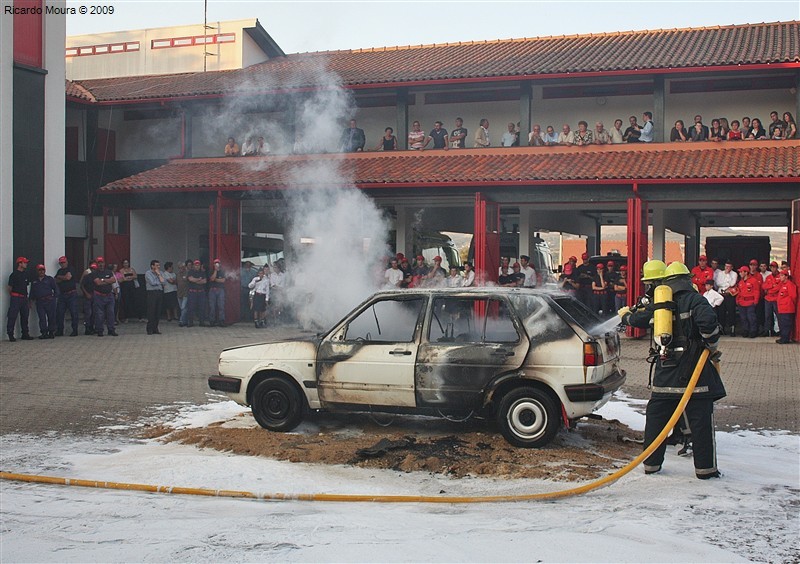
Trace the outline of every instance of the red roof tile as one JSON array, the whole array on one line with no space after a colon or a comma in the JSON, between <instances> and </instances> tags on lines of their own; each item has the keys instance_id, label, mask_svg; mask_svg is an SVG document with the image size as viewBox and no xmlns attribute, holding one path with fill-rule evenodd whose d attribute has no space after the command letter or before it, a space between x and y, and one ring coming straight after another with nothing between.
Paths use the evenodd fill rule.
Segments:
<instances>
[{"instance_id":1,"label":"red roof tile","mask_svg":"<svg viewBox=\"0 0 800 564\"><path fill-rule=\"evenodd\" d=\"M196 159L176 160L160 167L108 184L101 189L104 193L182 191L200 191L226 189L261 190L283 189L297 185L322 186L330 182L313 174L315 168L330 163L355 185L365 189L401 185L410 186L461 185L465 186L509 184L529 185L597 181L607 182L617 180L622 182L688 179L702 183L711 179L784 179L800 178L800 141L757 141L720 145L710 142L687 145L669 144L651 145L496 149L436 150L421 152L371 153Z\"/></svg>"},{"instance_id":2,"label":"red roof tile","mask_svg":"<svg viewBox=\"0 0 800 564\"><path fill-rule=\"evenodd\" d=\"M96 98L85 88L79 84L70 80L66 80L65 88L67 96L72 98L90 102L97 102Z\"/></svg>"},{"instance_id":3,"label":"red roof tile","mask_svg":"<svg viewBox=\"0 0 800 564\"><path fill-rule=\"evenodd\" d=\"M249 91L267 92L277 90L319 87L325 70L336 72L345 86L352 87L438 81L479 80L606 72L651 72L656 70L716 67L735 67L739 65L800 64L800 21L707 28L660 30L524 39L297 54L276 58L241 70L84 80L78 81L101 102L239 93Z\"/></svg>"}]
</instances>

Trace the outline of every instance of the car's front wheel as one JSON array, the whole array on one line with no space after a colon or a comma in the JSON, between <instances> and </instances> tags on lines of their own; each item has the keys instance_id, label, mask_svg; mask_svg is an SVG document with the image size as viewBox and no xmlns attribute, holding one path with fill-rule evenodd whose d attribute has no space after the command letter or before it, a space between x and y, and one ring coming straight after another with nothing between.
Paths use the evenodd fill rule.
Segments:
<instances>
[{"instance_id":1,"label":"car's front wheel","mask_svg":"<svg viewBox=\"0 0 800 564\"><path fill-rule=\"evenodd\" d=\"M497 422L505 439L514 446L526 448L532 448L544 446L552 440L558 431L560 419L557 403L544 391L533 387L518 387L505 394L499 404L497 414Z\"/></svg>"},{"instance_id":2,"label":"car's front wheel","mask_svg":"<svg viewBox=\"0 0 800 564\"><path fill-rule=\"evenodd\" d=\"M253 392L251 403L253 415L260 426L271 431L284 432L292 430L301 422L303 414L303 401L300 393L294 384L280 377L270 377L257 384Z\"/></svg>"}]
</instances>

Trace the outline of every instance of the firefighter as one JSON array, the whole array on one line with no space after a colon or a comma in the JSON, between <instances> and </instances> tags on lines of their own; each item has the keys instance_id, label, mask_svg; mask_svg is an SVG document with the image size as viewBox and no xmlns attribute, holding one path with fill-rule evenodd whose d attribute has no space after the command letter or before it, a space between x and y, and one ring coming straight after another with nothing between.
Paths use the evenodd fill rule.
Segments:
<instances>
[{"instance_id":1,"label":"firefighter","mask_svg":"<svg viewBox=\"0 0 800 564\"><path fill-rule=\"evenodd\" d=\"M630 311L625 308L619 310L624 322L636 327L647 328L654 322L653 335L659 349L653 354L654 370L650 387L653 395L647 405L644 448L648 447L665 427L680 401L704 347L710 349L713 360L717 362L720 356L717 349L720 331L716 316L710 305L692 286L691 274L684 264L674 261L659 275L655 268L649 268L650 261L642 268L647 280L665 286L655 288L653 302ZM699 379L685 410L692 434L694 465L697 478L704 479L720 477L716 462L713 411L714 402L724 397L726 393L717 369L711 361L703 366ZM644 462L646 475L661 471L667 444L663 443Z\"/></svg>"},{"instance_id":2,"label":"firefighter","mask_svg":"<svg viewBox=\"0 0 800 564\"><path fill-rule=\"evenodd\" d=\"M691 272L692 276L692 281L702 295L706 292L705 283L708 280L714 280L714 271L707 263L707 255L700 255L698 258L698 265L692 268Z\"/></svg>"},{"instance_id":3,"label":"firefighter","mask_svg":"<svg viewBox=\"0 0 800 564\"><path fill-rule=\"evenodd\" d=\"M757 305L760 298L761 289L760 276L757 278L750 275L750 270L747 266L743 266L739 269L740 275L740 279L736 287L729 292L735 296L739 314L739 318L742 329L742 337L747 338L757 338L759 331L757 313Z\"/></svg>"}]
</instances>

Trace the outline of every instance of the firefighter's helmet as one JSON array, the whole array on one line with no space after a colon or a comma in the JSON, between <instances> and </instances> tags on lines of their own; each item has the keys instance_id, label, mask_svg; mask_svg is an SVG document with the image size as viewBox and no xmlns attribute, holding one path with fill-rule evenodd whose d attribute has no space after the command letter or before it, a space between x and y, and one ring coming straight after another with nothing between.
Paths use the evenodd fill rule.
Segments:
<instances>
[{"instance_id":1,"label":"firefighter's helmet","mask_svg":"<svg viewBox=\"0 0 800 564\"><path fill-rule=\"evenodd\" d=\"M674 261L667 266L664 272L664 277L667 278L684 275L690 275L690 272L686 265L678 261Z\"/></svg>"},{"instance_id":2,"label":"firefighter's helmet","mask_svg":"<svg viewBox=\"0 0 800 564\"><path fill-rule=\"evenodd\" d=\"M642 270L643 275L641 281L650 281L663 279L665 275L666 265L663 261L655 259L657 260L651 260L644 263Z\"/></svg>"}]
</instances>

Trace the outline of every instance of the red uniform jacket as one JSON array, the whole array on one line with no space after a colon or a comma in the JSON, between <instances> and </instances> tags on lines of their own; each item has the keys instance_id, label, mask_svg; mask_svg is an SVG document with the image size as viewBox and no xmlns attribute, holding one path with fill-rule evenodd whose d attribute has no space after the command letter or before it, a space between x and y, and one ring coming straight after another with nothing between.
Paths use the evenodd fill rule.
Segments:
<instances>
[{"instance_id":1,"label":"red uniform jacket","mask_svg":"<svg viewBox=\"0 0 800 564\"><path fill-rule=\"evenodd\" d=\"M705 284L706 280L714 280L714 271L711 267L702 268L698 265L691 269L692 278L692 282L698 289L701 295L705 293Z\"/></svg>"},{"instance_id":2,"label":"red uniform jacket","mask_svg":"<svg viewBox=\"0 0 800 564\"><path fill-rule=\"evenodd\" d=\"M745 280L740 280L737 285L736 304L743 307L758 305L757 304L760 298L760 286L753 277L750 277Z\"/></svg>"},{"instance_id":3,"label":"red uniform jacket","mask_svg":"<svg viewBox=\"0 0 800 564\"><path fill-rule=\"evenodd\" d=\"M780 281L775 275L770 275L763 281L762 286L762 290L766 301L775 302L778 298L778 293Z\"/></svg>"},{"instance_id":4,"label":"red uniform jacket","mask_svg":"<svg viewBox=\"0 0 800 564\"><path fill-rule=\"evenodd\" d=\"M791 314L796 312L797 306L797 287L790 279L783 283L778 282L778 289L777 306L779 314Z\"/></svg>"}]
</instances>

